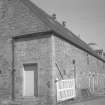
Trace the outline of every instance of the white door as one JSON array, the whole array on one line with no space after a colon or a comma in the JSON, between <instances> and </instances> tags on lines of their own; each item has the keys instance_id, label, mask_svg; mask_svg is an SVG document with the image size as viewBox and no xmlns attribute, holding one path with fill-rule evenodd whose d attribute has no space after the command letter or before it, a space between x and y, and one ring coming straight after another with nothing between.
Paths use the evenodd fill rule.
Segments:
<instances>
[{"instance_id":1,"label":"white door","mask_svg":"<svg viewBox=\"0 0 105 105\"><path fill-rule=\"evenodd\" d=\"M34 71L25 71L23 72L24 74L24 78L23 91L23 96L34 96Z\"/></svg>"},{"instance_id":2,"label":"white door","mask_svg":"<svg viewBox=\"0 0 105 105\"><path fill-rule=\"evenodd\" d=\"M37 84L38 86L37 81L38 83L38 77L37 64L36 63L34 64L26 64L24 65L23 78L23 96L36 96L37 98L38 94L38 89Z\"/></svg>"}]
</instances>

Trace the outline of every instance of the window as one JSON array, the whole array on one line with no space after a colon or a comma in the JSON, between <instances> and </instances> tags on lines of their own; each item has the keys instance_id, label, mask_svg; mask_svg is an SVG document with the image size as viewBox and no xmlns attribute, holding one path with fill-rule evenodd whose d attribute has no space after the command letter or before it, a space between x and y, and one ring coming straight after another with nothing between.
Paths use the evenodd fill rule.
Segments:
<instances>
[{"instance_id":1,"label":"window","mask_svg":"<svg viewBox=\"0 0 105 105\"><path fill-rule=\"evenodd\" d=\"M34 64L24 64L23 67L24 65L23 78L23 96L26 96L31 97L36 96L37 98L38 94L38 87L37 83L38 81L38 77L37 64L36 63Z\"/></svg>"}]
</instances>

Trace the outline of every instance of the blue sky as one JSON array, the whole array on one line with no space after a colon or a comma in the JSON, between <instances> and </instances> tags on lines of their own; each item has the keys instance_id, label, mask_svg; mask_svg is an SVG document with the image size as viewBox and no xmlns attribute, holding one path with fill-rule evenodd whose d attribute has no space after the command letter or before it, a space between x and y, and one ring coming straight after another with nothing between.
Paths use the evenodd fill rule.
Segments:
<instances>
[{"instance_id":1,"label":"blue sky","mask_svg":"<svg viewBox=\"0 0 105 105\"><path fill-rule=\"evenodd\" d=\"M30 0L32 1L49 14L52 15L50 14L56 13L57 17L57 20L60 22L65 21L67 22L67 26L66 27L70 29L73 33L79 36L80 34L81 39L85 41L87 43L94 42L92 43L97 43L97 45L99 48L103 48L105 51L105 0Z\"/></svg>"}]
</instances>

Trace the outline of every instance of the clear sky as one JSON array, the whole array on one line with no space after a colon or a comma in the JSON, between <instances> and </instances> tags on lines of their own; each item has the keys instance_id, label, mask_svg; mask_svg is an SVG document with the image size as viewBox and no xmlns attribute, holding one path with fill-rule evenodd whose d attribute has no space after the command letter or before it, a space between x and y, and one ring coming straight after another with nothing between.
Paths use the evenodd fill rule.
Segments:
<instances>
[{"instance_id":1,"label":"clear sky","mask_svg":"<svg viewBox=\"0 0 105 105\"><path fill-rule=\"evenodd\" d=\"M105 0L30 0L32 1L41 8L49 14L51 15L51 14L55 13L57 16L57 20L60 22L65 21L67 22L67 26L66 27L70 29L73 33L79 36L80 34L81 39L85 41L87 43L94 42L92 43L97 43L97 46L104 49L105 51Z\"/></svg>"}]
</instances>

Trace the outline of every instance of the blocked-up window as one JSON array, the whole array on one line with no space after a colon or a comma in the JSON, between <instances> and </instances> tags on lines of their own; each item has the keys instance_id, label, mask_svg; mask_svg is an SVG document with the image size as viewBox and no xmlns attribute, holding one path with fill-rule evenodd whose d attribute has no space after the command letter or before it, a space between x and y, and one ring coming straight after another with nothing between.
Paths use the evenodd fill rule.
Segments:
<instances>
[{"instance_id":1,"label":"blocked-up window","mask_svg":"<svg viewBox=\"0 0 105 105\"><path fill-rule=\"evenodd\" d=\"M37 97L38 95L38 84L37 86L38 81L38 77L37 64L36 63L34 64L24 64L23 78L23 96L34 97L34 96Z\"/></svg>"}]
</instances>

